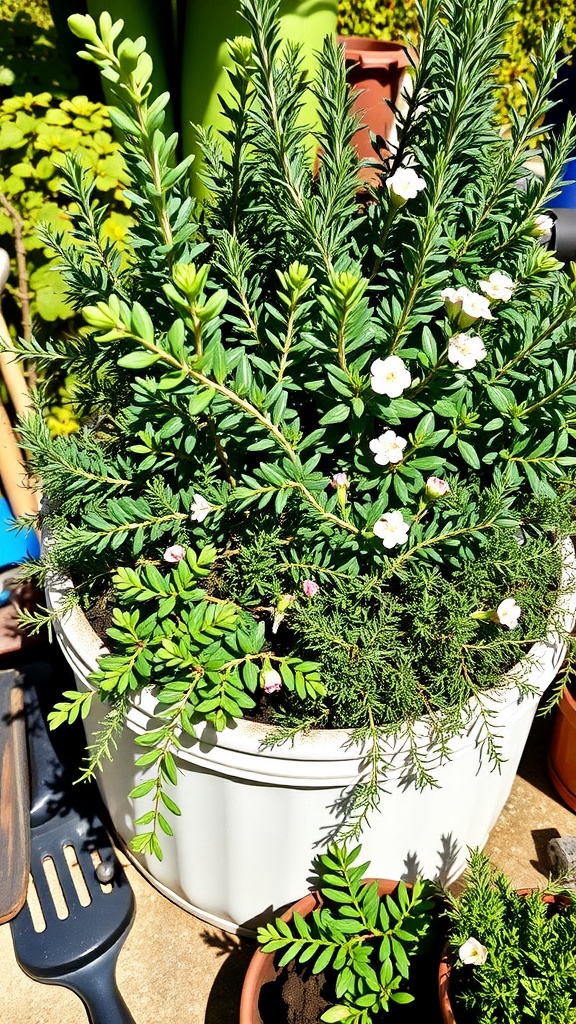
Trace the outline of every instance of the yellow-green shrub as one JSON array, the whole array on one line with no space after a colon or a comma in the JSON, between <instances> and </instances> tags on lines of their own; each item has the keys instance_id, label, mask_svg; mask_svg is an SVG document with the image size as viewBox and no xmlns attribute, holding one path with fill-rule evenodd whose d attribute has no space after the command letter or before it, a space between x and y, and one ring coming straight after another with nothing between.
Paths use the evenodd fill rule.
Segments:
<instances>
[{"instance_id":1,"label":"yellow-green shrub","mask_svg":"<svg viewBox=\"0 0 576 1024\"><path fill-rule=\"evenodd\" d=\"M67 320L73 313L66 301L61 277L54 269L56 261L38 237L37 228L41 221L66 232L69 222L69 200L60 194L60 167L65 154L73 151L85 166L95 172L96 189L101 203L111 203L105 229L111 238L121 241L131 221L121 187L126 181L124 161L111 131L111 124L106 107L80 96L59 100L47 92L37 94L13 95L0 101L0 190L21 217L32 297L32 313L45 321ZM4 210L0 210L0 243L14 256L14 246L9 236L13 234L12 220ZM14 275L8 288L15 294L16 268L14 263Z\"/></svg>"}]
</instances>

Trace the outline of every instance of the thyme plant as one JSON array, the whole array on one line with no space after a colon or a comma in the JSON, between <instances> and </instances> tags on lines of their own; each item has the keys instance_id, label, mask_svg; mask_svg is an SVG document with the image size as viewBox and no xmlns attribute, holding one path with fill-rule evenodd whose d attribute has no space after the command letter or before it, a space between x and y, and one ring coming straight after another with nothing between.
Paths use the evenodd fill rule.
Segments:
<instances>
[{"instance_id":1,"label":"thyme plant","mask_svg":"<svg viewBox=\"0 0 576 1024\"><path fill-rule=\"evenodd\" d=\"M471 855L464 892L458 897L448 895L449 943L454 959L450 988L453 1010L458 1020L464 1011L475 1024L491 1024L496 1020L506 1024L526 1024L535 1020L545 1024L571 1024L576 1014L576 897L574 891L564 889L559 882L521 896L515 891L506 876L492 865L487 855L476 849Z\"/></svg>"},{"instance_id":2,"label":"thyme plant","mask_svg":"<svg viewBox=\"0 0 576 1024\"><path fill-rule=\"evenodd\" d=\"M290 923L279 918L258 930L258 940L264 952L281 954L277 965L282 968L293 961L309 965L313 976L329 969L335 974L335 1001L321 1016L321 1021L347 1024L369 1024L394 1005L405 1005L415 1000L410 990L410 960L421 948L431 929L434 904L431 898L432 884L418 880L409 888L399 881L396 893L379 898L377 881L363 882L369 863L355 864L361 851L360 847L349 851L343 846L335 844L324 854L319 856L319 889L323 902L321 907L305 918L295 910Z\"/></svg>"},{"instance_id":3,"label":"thyme plant","mask_svg":"<svg viewBox=\"0 0 576 1024\"><path fill-rule=\"evenodd\" d=\"M176 138L162 133L167 96L150 96L151 63L142 40L119 39L123 23L75 15L69 24L114 90L113 123L121 134L134 218L127 263L103 230L105 219L90 176L70 157L65 195L71 200L72 238L47 229L45 239L58 256L71 301L87 323L72 341L23 344L21 353L74 378L83 428L71 437L50 437L40 414L23 424L23 439L48 502L43 519L53 538L38 572L71 574L84 607L107 602L112 617L106 654L92 682L111 710L89 756L88 775L111 748L132 694L152 684L158 699L158 728L141 739L151 775L135 792L151 794L152 806L134 846L159 853L158 829L170 833L164 780L175 781L179 738L204 719L220 731L247 713L278 725L281 739L307 727L351 727L369 751L350 820L356 831L376 799L385 767L380 740L402 732L412 745L414 776L420 785L431 779L415 738L415 723L426 714L437 750L482 711L476 699L544 635L560 577L559 543L570 527L575 457L569 451L576 423L575 279L540 242L552 223L542 211L551 200L576 137L573 119L543 151L543 178L524 169L528 147L550 107L560 26L544 35L525 117L516 116L505 139L494 121L494 80L512 0L430 0L419 12L422 30L410 99L399 121L398 147L375 155L382 186L360 193L351 101L341 51L331 37L324 42L317 82L304 79L297 48L279 46L276 0L240 0L247 36L232 40L231 98L226 98L227 131L201 133L208 198L200 206L189 192L188 160L174 164ZM53 725L86 712L93 695L68 693L54 711ZM318 107L317 160L311 167L309 132L300 112L310 89ZM495 761L500 753L486 720L486 746Z\"/></svg>"}]
</instances>

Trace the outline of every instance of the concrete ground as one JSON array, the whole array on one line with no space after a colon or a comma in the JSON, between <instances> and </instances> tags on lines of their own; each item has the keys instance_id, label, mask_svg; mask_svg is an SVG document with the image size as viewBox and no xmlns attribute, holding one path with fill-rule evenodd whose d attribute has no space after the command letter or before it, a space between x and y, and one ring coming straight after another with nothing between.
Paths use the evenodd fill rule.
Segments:
<instances>
[{"instance_id":1,"label":"concrete ground","mask_svg":"<svg viewBox=\"0 0 576 1024\"><path fill-rule=\"evenodd\" d=\"M136 896L137 910L135 920L119 959L117 975L119 987L137 1024L173 1024L236 1024L243 975L255 944L210 927L186 913L160 894L129 864L127 873ZM508 873L517 886L532 886L544 883L549 870L545 846L551 837L576 835L576 816L557 799L547 776L545 758L551 718L536 720L509 800L489 840L488 848L497 864ZM28 979L16 965L9 924L0 927L0 1020L17 1024L86 1024L87 1014L77 996L60 987L42 985Z\"/></svg>"}]
</instances>

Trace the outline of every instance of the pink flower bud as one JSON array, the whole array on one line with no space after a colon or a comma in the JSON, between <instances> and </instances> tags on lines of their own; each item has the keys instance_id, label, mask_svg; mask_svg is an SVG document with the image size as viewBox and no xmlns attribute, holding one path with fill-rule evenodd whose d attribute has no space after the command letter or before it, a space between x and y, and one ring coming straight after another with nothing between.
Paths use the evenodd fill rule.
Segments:
<instances>
[{"instance_id":1,"label":"pink flower bud","mask_svg":"<svg viewBox=\"0 0 576 1024\"><path fill-rule=\"evenodd\" d=\"M432 476L427 479L425 487L425 494L427 499L435 499L444 496L450 492L449 484L444 480L436 476Z\"/></svg>"},{"instance_id":2,"label":"pink flower bud","mask_svg":"<svg viewBox=\"0 0 576 1024\"><path fill-rule=\"evenodd\" d=\"M261 676L261 683L265 693L270 694L280 691L283 685L281 676L275 669L269 668L262 671Z\"/></svg>"},{"instance_id":3,"label":"pink flower bud","mask_svg":"<svg viewBox=\"0 0 576 1024\"><path fill-rule=\"evenodd\" d=\"M338 487L348 487L348 478L346 472L337 472L334 476L330 481L332 487L336 489Z\"/></svg>"},{"instance_id":4,"label":"pink flower bud","mask_svg":"<svg viewBox=\"0 0 576 1024\"><path fill-rule=\"evenodd\" d=\"M304 581L302 585L304 593L307 597L312 598L318 594L320 590L320 588L317 582L308 579Z\"/></svg>"},{"instance_id":5,"label":"pink flower bud","mask_svg":"<svg viewBox=\"0 0 576 1024\"><path fill-rule=\"evenodd\" d=\"M167 548L164 553L163 560L169 563L177 563L184 559L186 555L186 550L184 546L177 544Z\"/></svg>"}]
</instances>

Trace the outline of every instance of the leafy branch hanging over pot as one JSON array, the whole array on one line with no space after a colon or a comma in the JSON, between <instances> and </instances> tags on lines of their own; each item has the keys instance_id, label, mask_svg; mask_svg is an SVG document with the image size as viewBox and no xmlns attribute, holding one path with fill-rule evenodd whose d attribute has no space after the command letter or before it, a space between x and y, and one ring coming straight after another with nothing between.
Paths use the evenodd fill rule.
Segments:
<instances>
[{"instance_id":1,"label":"leafy branch hanging over pot","mask_svg":"<svg viewBox=\"0 0 576 1024\"><path fill-rule=\"evenodd\" d=\"M507 140L494 125L493 77L511 4L508 0L431 0L420 10L421 38L411 97L399 127L399 148L381 169L382 185L361 205L357 198L357 159L350 141L355 129L341 52L332 38L324 42L317 82L304 81L296 49L279 47L276 0L241 0L249 37L231 41L233 99L227 100L228 132L202 134L210 198L200 207L189 193L188 160L174 167L175 138L161 134L167 95L151 100L144 40L117 42L122 24L76 15L69 23L116 92L118 108L110 114L123 137L135 218L128 268L101 230L106 213L97 206L90 177L69 159L67 191L76 204L73 242L47 230L46 239L59 256L71 298L88 325L72 342L22 345L22 353L77 377L84 426L76 436L50 438L39 416L23 425L24 442L48 501L44 522L52 539L39 571L73 575L76 597L88 608L104 592L113 608L108 654L91 682L112 708L85 771L89 775L113 746L132 695L153 684L158 698L158 728L142 737L141 765L156 764L158 774L138 787L154 796L134 848L160 853L157 830L172 831L165 811L178 811L163 782L176 780L175 751L203 718L222 731L246 713L277 724L282 738L308 727L350 728L371 747L370 771L358 789L351 827L377 802L382 775L379 738L407 735L417 784L432 779L415 739L416 722L429 714L438 752L479 712L473 698L492 687L546 631L559 580L558 542L570 529L574 458L567 449L574 432L576 285L538 240L550 227L545 208L576 140L573 119L543 152L544 179L527 174L522 161L550 103L560 26L544 36L526 118L516 117ZM310 88L318 104L318 168L310 168L307 128L298 115ZM53 724L87 713L91 695L68 693L55 710ZM486 743L495 762L500 754L485 717Z\"/></svg>"}]
</instances>

